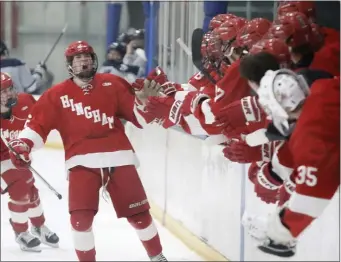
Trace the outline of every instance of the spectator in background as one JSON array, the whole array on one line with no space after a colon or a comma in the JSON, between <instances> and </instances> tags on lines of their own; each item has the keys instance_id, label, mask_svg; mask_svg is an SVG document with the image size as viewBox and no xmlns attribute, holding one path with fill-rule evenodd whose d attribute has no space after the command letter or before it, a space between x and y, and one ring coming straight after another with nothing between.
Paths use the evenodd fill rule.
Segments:
<instances>
[{"instance_id":1,"label":"spectator in background","mask_svg":"<svg viewBox=\"0 0 341 262\"><path fill-rule=\"evenodd\" d=\"M126 48L126 53L123 59L123 63L127 65L136 66L140 67L136 77L140 77L144 75L146 70L146 66L147 60L146 55L144 49L144 29L140 29L132 32L127 33L127 37L125 39L125 43L128 41Z\"/></svg>"},{"instance_id":2,"label":"spectator in background","mask_svg":"<svg viewBox=\"0 0 341 262\"><path fill-rule=\"evenodd\" d=\"M40 64L40 63L31 71L29 67L22 61L18 59L9 56L9 51L5 43L1 39L0 44L0 65L1 71L10 75L18 93L41 94L44 90L49 81L46 65Z\"/></svg>"},{"instance_id":3,"label":"spectator in background","mask_svg":"<svg viewBox=\"0 0 341 262\"><path fill-rule=\"evenodd\" d=\"M51 87L52 87L54 79L54 75L50 70L46 70L45 81L39 81L36 83L37 87L36 91L35 91L31 94L36 95L41 95L45 91ZM35 70L34 68L30 68L30 71L33 76L35 72Z\"/></svg>"},{"instance_id":4,"label":"spectator in background","mask_svg":"<svg viewBox=\"0 0 341 262\"><path fill-rule=\"evenodd\" d=\"M123 78L130 83L133 83L136 79L139 71L139 67L137 66L125 64L123 61L123 59L126 53L126 45L123 43L113 42L108 48L106 60L103 64L101 68L99 70L100 73L108 73L113 74L119 76Z\"/></svg>"}]
</instances>

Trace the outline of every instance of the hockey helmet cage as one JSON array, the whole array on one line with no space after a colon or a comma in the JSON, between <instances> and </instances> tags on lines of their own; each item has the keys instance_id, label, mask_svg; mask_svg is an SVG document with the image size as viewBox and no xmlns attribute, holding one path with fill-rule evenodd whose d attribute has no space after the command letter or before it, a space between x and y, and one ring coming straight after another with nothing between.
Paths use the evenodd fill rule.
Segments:
<instances>
[{"instance_id":1,"label":"hockey helmet cage","mask_svg":"<svg viewBox=\"0 0 341 262\"><path fill-rule=\"evenodd\" d=\"M93 61L92 69L91 72L87 78L86 76L86 80L92 79L95 74L96 74L98 67L98 61L96 53L94 51L93 47L90 45L85 41L76 41L69 44L69 45L66 49L64 55L65 53L66 62L68 71L71 76L75 76L80 78L84 78L80 75L75 73L72 67L72 63L74 56L81 54L90 54L91 57Z\"/></svg>"}]
</instances>

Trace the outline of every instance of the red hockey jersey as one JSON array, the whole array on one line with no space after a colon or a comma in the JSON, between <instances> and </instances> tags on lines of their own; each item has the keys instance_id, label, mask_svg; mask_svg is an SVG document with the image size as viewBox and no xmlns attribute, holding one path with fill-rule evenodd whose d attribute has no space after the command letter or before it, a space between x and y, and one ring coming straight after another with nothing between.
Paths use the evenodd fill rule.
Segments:
<instances>
[{"instance_id":1,"label":"red hockey jersey","mask_svg":"<svg viewBox=\"0 0 341 262\"><path fill-rule=\"evenodd\" d=\"M283 221L290 229L291 233L296 237L316 218L320 216L339 186L340 182L340 78L316 80L311 88L311 93L305 102L302 112L291 137L289 143L297 176L295 180L296 184L296 192L294 192L289 201L289 205L284 214Z\"/></svg>"},{"instance_id":2,"label":"red hockey jersey","mask_svg":"<svg viewBox=\"0 0 341 262\"><path fill-rule=\"evenodd\" d=\"M31 94L21 93L18 96L17 104L12 108L12 115L10 119L5 119L1 118L0 125L1 136L5 138L9 141L18 137L20 132L24 127L26 121L31 110L36 101ZM0 155L1 165L1 174L10 169L15 168L10 160L7 147L1 139L1 151Z\"/></svg>"},{"instance_id":3,"label":"red hockey jersey","mask_svg":"<svg viewBox=\"0 0 341 262\"><path fill-rule=\"evenodd\" d=\"M309 67L312 69L323 70L332 74L332 75L339 76L340 74L340 33L332 28L322 27L321 30L324 36L324 45L315 53L314 58L312 62Z\"/></svg>"},{"instance_id":4,"label":"red hockey jersey","mask_svg":"<svg viewBox=\"0 0 341 262\"><path fill-rule=\"evenodd\" d=\"M45 92L40 98L32 109L26 127L18 137L29 139L33 142L35 148L42 147L50 131L56 129L60 133L63 143L65 151L66 167L69 169L77 165L94 168L110 167L137 164L137 159L130 143L120 123L119 117L134 123L137 127L141 127L138 117L139 113L135 102L135 96L131 88L130 84L120 77L109 74L96 74L90 85L83 89L78 86L70 79L61 82Z\"/></svg>"},{"instance_id":5,"label":"red hockey jersey","mask_svg":"<svg viewBox=\"0 0 341 262\"><path fill-rule=\"evenodd\" d=\"M215 84L200 72L192 76L189 80L187 84L181 84L181 90L175 94L175 100L183 101L183 100L189 91L198 91L203 93L209 96L209 97L214 98L215 94ZM193 135L208 135L206 131L202 127L200 121L193 115L189 115L187 116L182 116L180 121L178 125L187 133ZM211 74L214 79L218 79L218 75L213 72Z\"/></svg>"},{"instance_id":6,"label":"red hockey jersey","mask_svg":"<svg viewBox=\"0 0 341 262\"><path fill-rule=\"evenodd\" d=\"M209 99L204 101L200 107L198 107L194 114L200 121L201 124L208 134L221 134L222 130L211 124L216 120L212 108L221 108L237 100L249 95L251 90L246 80L247 79L242 78L239 72L240 59L229 66L223 78L217 84L215 88L215 94L214 99Z\"/></svg>"}]
</instances>

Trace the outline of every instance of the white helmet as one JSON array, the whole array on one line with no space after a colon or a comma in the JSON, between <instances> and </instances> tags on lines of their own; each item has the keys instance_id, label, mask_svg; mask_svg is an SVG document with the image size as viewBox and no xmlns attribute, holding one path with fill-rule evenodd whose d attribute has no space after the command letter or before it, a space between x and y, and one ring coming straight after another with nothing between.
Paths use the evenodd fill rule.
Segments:
<instances>
[{"instance_id":1,"label":"white helmet","mask_svg":"<svg viewBox=\"0 0 341 262\"><path fill-rule=\"evenodd\" d=\"M257 91L259 98L259 102L275 126L282 135L287 136L291 133L295 123L290 123L288 113L292 112L301 105L309 94L309 87L306 81L303 77L288 69L281 69L276 71L268 70L261 80L259 89Z\"/></svg>"}]
</instances>

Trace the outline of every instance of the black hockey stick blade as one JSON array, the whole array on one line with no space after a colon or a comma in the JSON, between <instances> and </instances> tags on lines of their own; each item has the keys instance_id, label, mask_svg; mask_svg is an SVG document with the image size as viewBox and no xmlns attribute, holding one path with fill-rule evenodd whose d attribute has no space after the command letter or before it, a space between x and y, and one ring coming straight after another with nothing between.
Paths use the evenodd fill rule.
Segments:
<instances>
[{"instance_id":1,"label":"black hockey stick blade","mask_svg":"<svg viewBox=\"0 0 341 262\"><path fill-rule=\"evenodd\" d=\"M205 33L204 33L203 29L199 28L197 28L193 31L192 36L191 48L192 54L192 61L195 67L201 72L212 82L215 84L216 84L216 82L207 71L204 67L203 62L202 63L203 59L201 52L201 46L203 38Z\"/></svg>"},{"instance_id":2,"label":"black hockey stick blade","mask_svg":"<svg viewBox=\"0 0 341 262\"><path fill-rule=\"evenodd\" d=\"M204 32L201 28L197 28L193 31L192 36L191 46L192 52L192 61L195 66L198 70L202 71L204 68L202 62L201 48L201 44L204 36Z\"/></svg>"}]
</instances>

